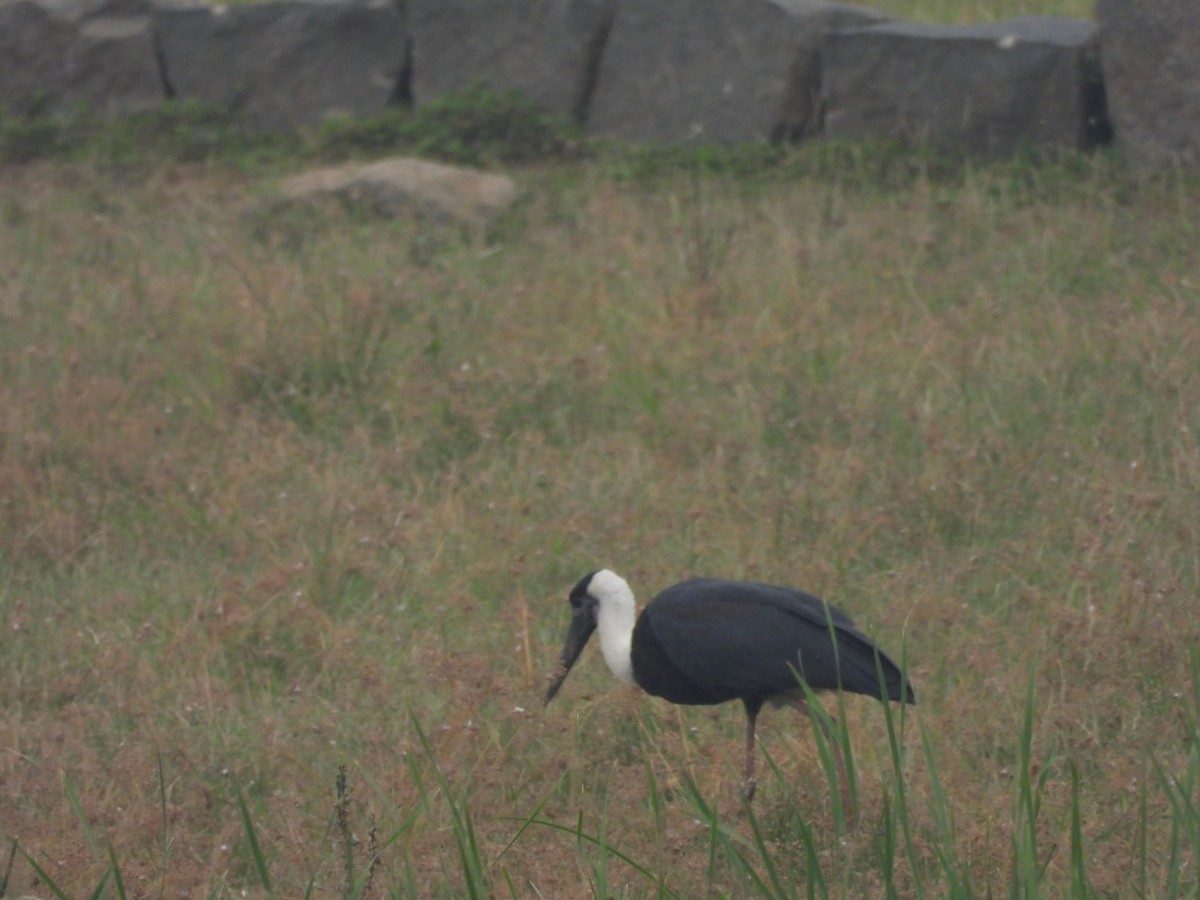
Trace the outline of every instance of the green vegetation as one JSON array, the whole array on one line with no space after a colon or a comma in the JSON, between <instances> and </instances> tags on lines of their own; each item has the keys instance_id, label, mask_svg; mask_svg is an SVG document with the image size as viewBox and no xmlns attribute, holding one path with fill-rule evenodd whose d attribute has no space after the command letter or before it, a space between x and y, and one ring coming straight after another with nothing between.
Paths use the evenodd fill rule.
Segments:
<instances>
[{"instance_id":1,"label":"green vegetation","mask_svg":"<svg viewBox=\"0 0 1200 900\"><path fill-rule=\"evenodd\" d=\"M0 895L64 896L1059 897L1195 895L1200 854L1200 556L1200 366L1200 185L1181 177L1135 183L1106 155L967 165L891 148L820 145L735 151L629 150L584 145L536 118L510 129L501 114L425 146L435 156L514 162L525 200L488 234L428 234L419 222L371 223L332 207L277 233L244 211L280 171L390 145L402 122L341 125L286 146L224 139L230 123L184 108L185 128L124 123L65 142L29 126L0 180ZM768 761L753 810L738 801L743 719L739 708L678 709L615 685L593 650L548 711L539 702L566 621L565 594L582 573L603 564L623 573L642 597L693 572L798 584L840 604L908 665L922 703L902 711L861 698L826 699L856 780L859 823L845 823L819 734L788 710L766 713L759 726Z\"/></svg>"},{"instance_id":2,"label":"green vegetation","mask_svg":"<svg viewBox=\"0 0 1200 900\"><path fill-rule=\"evenodd\" d=\"M498 92L479 85L461 93L448 95L415 109L398 107L371 119L334 119L299 136L248 130L234 110L209 107L192 101L174 101L115 120L83 111L73 120L25 119L0 111L0 162L27 162L40 159L87 163L107 168L140 168L150 159L185 163L224 162L258 170L275 165L294 165L300 160L340 159L403 152L464 164L511 164L572 155L581 139L574 129L542 113L515 92Z\"/></svg>"}]
</instances>

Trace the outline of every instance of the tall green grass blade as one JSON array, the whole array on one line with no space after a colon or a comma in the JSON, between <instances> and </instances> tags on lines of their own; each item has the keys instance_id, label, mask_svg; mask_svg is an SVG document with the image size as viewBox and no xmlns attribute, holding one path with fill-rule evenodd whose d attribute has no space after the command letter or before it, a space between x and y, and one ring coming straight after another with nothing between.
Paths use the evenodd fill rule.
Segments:
<instances>
[{"instance_id":1,"label":"tall green grass blade","mask_svg":"<svg viewBox=\"0 0 1200 900\"><path fill-rule=\"evenodd\" d=\"M1153 761L1157 778L1170 806L1171 821L1168 858L1167 862L1168 880L1166 895L1179 897L1186 887L1183 881L1183 875L1187 868L1183 861L1187 859L1200 859L1200 812L1194 799L1200 780L1200 742L1193 740L1189 748L1185 772L1181 777L1166 770L1158 760Z\"/></svg>"},{"instance_id":2,"label":"tall green grass blade","mask_svg":"<svg viewBox=\"0 0 1200 900\"><path fill-rule=\"evenodd\" d=\"M418 887L416 873L412 864L411 858L406 852L404 855L404 870L405 890L400 896L414 897L418 897L421 893Z\"/></svg>"},{"instance_id":3,"label":"tall green grass blade","mask_svg":"<svg viewBox=\"0 0 1200 900\"><path fill-rule=\"evenodd\" d=\"M315 889L321 868L321 863L317 862L313 867L304 891L302 895L306 898L311 897ZM327 817L325 827L317 844L322 847L326 845L332 833L336 817L336 809Z\"/></svg>"},{"instance_id":4,"label":"tall green grass blade","mask_svg":"<svg viewBox=\"0 0 1200 900\"><path fill-rule=\"evenodd\" d=\"M508 866L501 866L500 871L509 893L509 897L513 900L517 900L521 895L517 888L507 867Z\"/></svg>"},{"instance_id":5,"label":"tall green grass blade","mask_svg":"<svg viewBox=\"0 0 1200 900\"><path fill-rule=\"evenodd\" d=\"M243 794L239 786L236 796L244 831L250 850L253 864L261 887L268 892L273 892L267 864L250 811Z\"/></svg>"},{"instance_id":6,"label":"tall green grass blade","mask_svg":"<svg viewBox=\"0 0 1200 900\"><path fill-rule=\"evenodd\" d=\"M1191 676L1191 709L1187 710L1189 731L1193 741L1200 740L1200 647L1192 647L1189 657Z\"/></svg>"},{"instance_id":7,"label":"tall green grass blade","mask_svg":"<svg viewBox=\"0 0 1200 900\"><path fill-rule=\"evenodd\" d=\"M376 851L367 862L363 871L348 888L346 894L347 900L357 900L370 894L372 890L374 879L379 858ZM315 880L309 889L315 891L316 887Z\"/></svg>"},{"instance_id":8,"label":"tall green grass blade","mask_svg":"<svg viewBox=\"0 0 1200 900\"><path fill-rule=\"evenodd\" d=\"M695 811L700 821L707 829L713 849L709 851L713 854L718 847L722 856L741 880L751 886L756 895L764 897L776 897L770 886L764 881L740 845L746 843L745 839L729 829L722 823L716 809L707 802L693 781L688 777L684 783L684 793Z\"/></svg>"},{"instance_id":9,"label":"tall green grass blade","mask_svg":"<svg viewBox=\"0 0 1200 900\"><path fill-rule=\"evenodd\" d=\"M379 848L389 847L413 828L420 815L420 808L416 808L399 824L386 840L379 844ZM357 772L372 789L381 802L391 803L390 798L381 785L368 771L358 767ZM414 781L417 785L419 791L421 791L421 786L410 763L410 772L414 773Z\"/></svg>"},{"instance_id":10,"label":"tall green grass blade","mask_svg":"<svg viewBox=\"0 0 1200 900\"><path fill-rule=\"evenodd\" d=\"M925 897L925 888L922 876L922 869L917 859L907 799L908 793L904 777L903 735L906 723L907 704L900 704L899 723L897 728L896 715L890 703L883 703L885 725L887 732L895 801L891 815L884 818L884 827L889 833L889 841L896 843L895 829L898 822L903 839L905 856L908 863L917 897ZM931 772L937 772L936 762L931 756L932 749L928 742L923 740L927 764ZM885 691L886 682L881 661L877 656L875 662L881 693ZM901 671L907 674L907 640L901 645Z\"/></svg>"},{"instance_id":11,"label":"tall green grass blade","mask_svg":"<svg viewBox=\"0 0 1200 900\"><path fill-rule=\"evenodd\" d=\"M599 812L599 828L596 834L595 846L599 851L598 859L589 863L594 879L595 896L606 897L610 896L608 880L608 848L607 833L609 793L604 792Z\"/></svg>"},{"instance_id":12,"label":"tall green grass blade","mask_svg":"<svg viewBox=\"0 0 1200 900\"><path fill-rule=\"evenodd\" d=\"M835 827L839 833L843 833L856 823L858 806L857 764L851 743L845 704L846 694L839 689L836 697L838 716L831 721L833 741L839 745L846 776L849 808L845 809L840 786L833 794L837 799L835 806ZM840 783L840 777L835 764L832 776Z\"/></svg>"},{"instance_id":13,"label":"tall green grass blade","mask_svg":"<svg viewBox=\"0 0 1200 900\"><path fill-rule=\"evenodd\" d=\"M1181 896L1182 852L1182 804L1176 794L1173 780L1156 759L1154 761L1155 774L1171 808L1171 819L1167 849L1166 869L1167 881L1163 896L1172 897Z\"/></svg>"},{"instance_id":14,"label":"tall green grass blade","mask_svg":"<svg viewBox=\"0 0 1200 900\"><path fill-rule=\"evenodd\" d=\"M1149 772L1144 770L1142 776L1139 780L1138 817L1138 825L1135 866L1138 874L1137 883L1139 897L1144 898L1148 897L1148 889L1149 881L1148 876L1147 853L1149 823L1147 797L1147 784L1149 780Z\"/></svg>"},{"instance_id":15,"label":"tall green grass blade","mask_svg":"<svg viewBox=\"0 0 1200 900\"><path fill-rule=\"evenodd\" d=\"M1041 860L1037 830L1041 804L1046 784L1052 768L1047 762L1040 765L1035 779L1032 749L1036 705L1035 701L1036 665L1035 661L1031 666L1026 694L1022 727L1019 741L1016 778L1017 784L1013 822L1013 865L1010 898L1040 897L1042 881L1055 852L1055 847Z\"/></svg>"},{"instance_id":16,"label":"tall green grass blade","mask_svg":"<svg viewBox=\"0 0 1200 900\"><path fill-rule=\"evenodd\" d=\"M820 862L820 853L811 825L804 820L802 810L791 809L791 824L799 838L805 855L805 881L807 896L811 898L828 896L828 888L825 875ZM785 775L771 754L763 747L762 754L776 779L785 784ZM764 857L764 861L774 865L764 844L758 839L760 857ZM834 786L829 789L840 797ZM747 809L752 815L752 808L747 805ZM757 824L755 834L757 839Z\"/></svg>"},{"instance_id":17,"label":"tall green grass blade","mask_svg":"<svg viewBox=\"0 0 1200 900\"><path fill-rule=\"evenodd\" d=\"M662 864L663 854L664 819L663 812L663 800L658 782L649 755L646 759L647 790L654 822L654 832L656 836L657 852L656 868L658 872L657 896L664 896L665 884L665 872Z\"/></svg>"},{"instance_id":18,"label":"tall green grass blade","mask_svg":"<svg viewBox=\"0 0 1200 900\"><path fill-rule=\"evenodd\" d=\"M772 854L767 846L760 829L751 804L745 804L745 813L762 865L775 891L775 896L782 898L789 896L790 892L784 885Z\"/></svg>"},{"instance_id":19,"label":"tall green grass blade","mask_svg":"<svg viewBox=\"0 0 1200 900\"><path fill-rule=\"evenodd\" d=\"M118 900L126 900L126 892L121 871L114 848L109 847L110 870L112 876L114 888Z\"/></svg>"},{"instance_id":20,"label":"tall green grass blade","mask_svg":"<svg viewBox=\"0 0 1200 900\"><path fill-rule=\"evenodd\" d=\"M467 896L475 900L485 900L491 895L469 808L457 800L450 784L441 769L425 734L414 714L410 710L410 719L423 751L442 793L451 815L452 827L461 865Z\"/></svg>"},{"instance_id":21,"label":"tall green grass blade","mask_svg":"<svg viewBox=\"0 0 1200 900\"><path fill-rule=\"evenodd\" d=\"M111 867L102 877L100 881L89 896L90 900L101 900L104 896L108 886L108 882L112 875Z\"/></svg>"},{"instance_id":22,"label":"tall green grass blade","mask_svg":"<svg viewBox=\"0 0 1200 900\"><path fill-rule=\"evenodd\" d=\"M536 823L538 817L557 788L557 784L551 792L547 793L528 816L518 818L514 817L508 820L513 821L518 821L522 823L518 829L497 855L497 862L512 848L531 825Z\"/></svg>"},{"instance_id":23,"label":"tall green grass blade","mask_svg":"<svg viewBox=\"0 0 1200 900\"><path fill-rule=\"evenodd\" d=\"M5 896L13 868L18 847L16 839L10 839L10 850L4 873L0 880L0 898Z\"/></svg>"},{"instance_id":24,"label":"tall green grass blade","mask_svg":"<svg viewBox=\"0 0 1200 900\"><path fill-rule=\"evenodd\" d=\"M797 828L805 854L805 871L806 893L808 900L828 900L829 890L821 864L812 827L806 822L797 819L796 824Z\"/></svg>"},{"instance_id":25,"label":"tall green grass blade","mask_svg":"<svg viewBox=\"0 0 1200 900\"><path fill-rule=\"evenodd\" d=\"M885 785L882 796L881 838L877 846L877 854L881 874L883 879L884 895L888 900L895 900L899 895L898 888L895 879L896 875L897 841L896 843L897 830L892 808L891 794Z\"/></svg>"},{"instance_id":26,"label":"tall green grass blade","mask_svg":"<svg viewBox=\"0 0 1200 900\"><path fill-rule=\"evenodd\" d=\"M64 778L64 789L70 804L82 829L87 845L94 855L99 856L100 852L99 846L94 834L90 823L83 809L77 790L69 778Z\"/></svg>"},{"instance_id":27,"label":"tall green grass blade","mask_svg":"<svg viewBox=\"0 0 1200 900\"><path fill-rule=\"evenodd\" d=\"M826 779L836 829L841 833L845 832L854 812L844 808L841 781L835 754L835 743L840 749L846 769L847 781L852 782L853 761L849 758L850 752L848 732L843 725L845 718L842 691L838 691L839 714L840 722L830 715L813 691L796 672L803 693L810 721L813 726L813 737ZM847 784L851 806L855 804L856 790L852 784Z\"/></svg>"},{"instance_id":28,"label":"tall green grass blade","mask_svg":"<svg viewBox=\"0 0 1200 900\"><path fill-rule=\"evenodd\" d=\"M946 879L948 896L956 898L968 897L969 893L957 859L956 834L951 811L938 772L933 746L926 728L922 724L919 729L923 750L927 763L930 782L930 795L928 804L937 832L938 842L935 848L941 872Z\"/></svg>"},{"instance_id":29,"label":"tall green grass blade","mask_svg":"<svg viewBox=\"0 0 1200 900\"><path fill-rule=\"evenodd\" d=\"M162 839L161 857L158 892L160 897L164 895L170 857L171 842L169 831L169 823L167 807L167 791L164 766L161 750L156 750L156 769Z\"/></svg>"},{"instance_id":30,"label":"tall green grass blade","mask_svg":"<svg viewBox=\"0 0 1200 900\"><path fill-rule=\"evenodd\" d=\"M33 870L42 884L59 900L71 900L71 898L62 890L42 867L37 862L32 856L21 847L20 851L27 863ZM100 883L102 887L107 879L108 875L106 874Z\"/></svg>"},{"instance_id":31,"label":"tall green grass blade","mask_svg":"<svg viewBox=\"0 0 1200 900\"><path fill-rule=\"evenodd\" d=\"M648 866L639 862L627 853L611 845L606 845L607 852L640 874L649 881L660 885L658 889L659 896L674 898L681 898L676 892L662 884L660 875ZM601 842L599 838L586 832L582 826L581 816L575 825L569 826L546 819L533 819L530 824L549 829L574 838L578 841L588 843L600 848Z\"/></svg>"},{"instance_id":32,"label":"tall green grass blade","mask_svg":"<svg viewBox=\"0 0 1200 900\"><path fill-rule=\"evenodd\" d=\"M661 836L663 832L663 812L661 795L650 757L648 755L645 759L647 794L654 823L655 834Z\"/></svg>"},{"instance_id":33,"label":"tall green grass blade","mask_svg":"<svg viewBox=\"0 0 1200 900\"><path fill-rule=\"evenodd\" d=\"M788 834L798 836L804 855L804 872L806 895L810 898L828 896L828 888L820 860L820 852L812 827L804 818L803 810L789 802L785 828ZM785 874L779 871L775 856L762 833L752 805L745 804L743 811L751 830L752 843L737 835L738 841L753 846L778 896L796 896L796 891L789 885ZM784 782L784 774L770 753L763 749L763 755L776 778Z\"/></svg>"},{"instance_id":34,"label":"tall green grass blade","mask_svg":"<svg viewBox=\"0 0 1200 900\"><path fill-rule=\"evenodd\" d=\"M1094 895L1088 879L1082 824L1079 775L1075 764L1072 760L1069 765L1071 780L1071 798L1070 861L1071 895L1078 900L1087 900Z\"/></svg>"},{"instance_id":35,"label":"tall green grass blade","mask_svg":"<svg viewBox=\"0 0 1200 900\"><path fill-rule=\"evenodd\" d=\"M829 714L799 672L795 673L804 692L807 705L814 724L815 738L831 793L835 825L839 833L844 833L856 817L857 803L857 786L856 771L846 718L845 695L841 688L840 645L831 610L826 605L825 617L828 634L833 650L835 671L838 677L838 688L836 695L838 714L836 719ZM841 780L834 754L833 741L839 746L847 783L843 788L848 792L850 808L846 810L842 792Z\"/></svg>"}]
</instances>

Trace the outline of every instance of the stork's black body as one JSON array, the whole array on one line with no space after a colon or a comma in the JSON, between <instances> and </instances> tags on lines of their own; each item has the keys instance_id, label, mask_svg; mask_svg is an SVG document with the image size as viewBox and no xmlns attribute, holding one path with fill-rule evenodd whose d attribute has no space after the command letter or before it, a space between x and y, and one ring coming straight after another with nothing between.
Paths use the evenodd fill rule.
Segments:
<instances>
[{"instance_id":1,"label":"stork's black body","mask_svg":"<svg viewBox=\"0 0 1200 900\"><path fill-rule=\"evenodd\" d=\"M754 794L755 721L765 702L782 703L807 713L801 679L813 692L839 689L885 700L915 703L915 694L900 670L842 611L807 593L775 585L714 579L693 579L671 586L654 597L634 622L634 600L626 582L611 572L603 569L582 578L571 593L572 623L562 654L560 668L546 695L550 702L594 630L600 628L602 649L609 666L621 679L630 680L649 693L679 705L710 705L741 699L747 712L746 797ZM836 742L832 742L847 810L846 775Z\"/></svg>"},{"instance_id":2,"label":"stork's black body","mask_svg":"<svg viewBox=\"0 0 1200 900\"><path fill-rule=\"evenodd\" d=\"M712 579L692 579L665 589L646 606L634 627L631 651L634 681L647 692L678 704L703 705L738 699L759 706L781 693L797 691L799 674L813 691L838 689L883 699L875 659L878 652L888 699L901 700L902 675L897 667L839 610L804 592L771 585ZM905 699L913 701L911 686Z\"/></svg>"}]
</instances>

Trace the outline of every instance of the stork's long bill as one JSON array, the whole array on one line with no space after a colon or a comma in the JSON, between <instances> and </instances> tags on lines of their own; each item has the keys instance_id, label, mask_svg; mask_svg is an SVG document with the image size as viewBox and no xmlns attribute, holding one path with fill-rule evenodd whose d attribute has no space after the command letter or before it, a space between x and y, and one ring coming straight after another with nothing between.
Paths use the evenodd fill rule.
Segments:
<instances>
[{"instance_id":1,"label":"stork's long bill","mask_svg":"<svg viewBox=\"0 0 1200 900\"><path fill-rule=\"evenodd\" d=\"M586 645L596 627L594 611L591 606L582 604L573 609L572 617L560 656L559 664L546 693L545 701L546 705L553 699Z\"/></svg>"}]
</instances>

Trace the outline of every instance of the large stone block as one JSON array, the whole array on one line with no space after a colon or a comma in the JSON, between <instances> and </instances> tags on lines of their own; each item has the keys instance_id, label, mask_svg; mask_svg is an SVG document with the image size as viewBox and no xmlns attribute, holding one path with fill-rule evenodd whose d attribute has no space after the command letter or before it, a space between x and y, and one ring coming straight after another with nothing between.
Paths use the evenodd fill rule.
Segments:
<instances>
[{"instance_id":1,"label":"large stone block","mask_svg":"<svg viewBox=\"0 0 1200 900\"><path fill-rule=\"evenodd\" d=\"M782 136L797 138L816 130L819 68L817 55L823 34L829 29L882 20L880 13L852 5L798 0L640 0L620 4L606 45L587 117L590 131L634 141L740 143Z\"/></svg>"},{"instance_id":2,"label":"large stone block","mask_svg":"<svg viewBox=\"0 0 1200 900\"><path fill-rule=\"evenodd\" d=\"M367 115L380 113L396 96L407 65L407 31L401 11L393 0L320 0L301 2L284 1L231 7L158 7L155 14L167 84L172 96L239 110L251 127L288 131L335 115Z\"/></svg>"},{"instance_id":3,"label":"large stone block","mask_svg":"<svg viewBox=\"0 0 1200 900\"><path fill-rule=\"evenodd\" d=\"M1023 144L1085 149L1105 138L1106 126L1094 24L1074 19L1029 17L1004 22L961 26L895 22L828 33L822 53L822 82L826 135L848 139L893 138L908 142L930 141L933 145L987 155L1008 154Z\"/></svg>"},{"instance_id":4,"label":"large stone block","mask_svg":"<svg viewBox=\"0 0 1200 900\"><path fill-rule=\"evenodd\" d=\"M412 40L411 101L419 106L447 93L461 91L479 82L499 91L517 90L542 110L576 121L580 120L595 77L595 72L616 6L616 0L406 0Z\"/></svg>"},{"instance_id":5,"label":"large stone block","mask_svg":"<svg viewBox=\"0 0 1200 900\"><path fill-rule=\"evenodd\" d=\"M1200 0L1097 0L1096 12L1100 29L1101 55L1115 139L1120 150L1136 166L1149 169L1173 164L1200 167Z\"/></svg>"},{"instance_id":6,"label":"large stone block","mask_svg":"<svg viewBox=\"0 0 1200 900\"><path fill-rule=\"evenodd\" d=\"M13 114L24 116L44 115L67 117L87 109L109 115L124 113L161 103L166 96L156 56L148 5L135 0L60 2L40 0L0 0L0 104Z\"/></svg>"}]
</instances>

